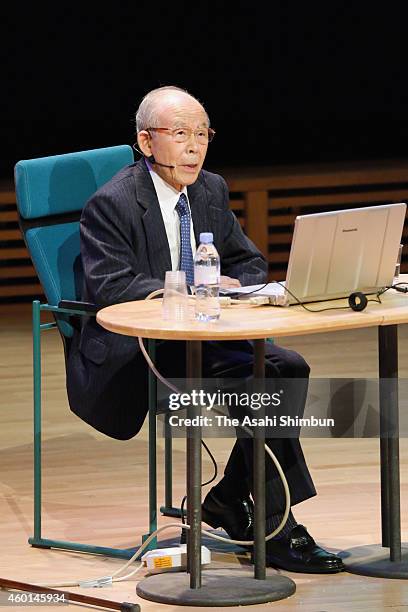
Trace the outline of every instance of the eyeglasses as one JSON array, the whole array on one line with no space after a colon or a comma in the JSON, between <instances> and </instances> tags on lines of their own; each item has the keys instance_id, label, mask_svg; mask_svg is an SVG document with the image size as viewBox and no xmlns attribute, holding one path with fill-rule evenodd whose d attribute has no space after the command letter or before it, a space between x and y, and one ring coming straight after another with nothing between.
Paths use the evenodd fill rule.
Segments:
<instances>
[{"instance_id":1,"label":"eyeglasses","mask_svg":"<svg viewBox=\"0 0 408 612\"><path fill-rule=\"evenodd\" d=\"M212 128L202 128L195 130L186 127L174 128L154 127L150 127L145 130L149 132L152 131L165 131L169 132L172 138L175 142L182 143L186 142L190 139L192 134L194 133L196 139L199 144L207 144L213 140L215 132Z\"/></svg>"}]
</instances>

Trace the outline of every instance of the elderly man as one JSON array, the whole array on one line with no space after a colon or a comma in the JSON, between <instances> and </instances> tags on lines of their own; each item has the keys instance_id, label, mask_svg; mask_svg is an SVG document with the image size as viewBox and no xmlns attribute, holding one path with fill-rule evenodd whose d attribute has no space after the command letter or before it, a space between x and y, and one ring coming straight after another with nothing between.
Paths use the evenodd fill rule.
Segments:
<instances>
[{"instance_id":1,"label":"elderly man","mask_svg":"<svg viewBox=\"0 0 408 612\"><path fill-rule=\"evenodd\" d=\"M228 204L228 189L222 177L202 170L208 146L214 134L203 106L191 95L176 87L163 87L147 93L136 114L137 139L144 158L119 172L91 198L84 209L81 221L81 251L85 282L83 298L102 307L112 304L145 298L150 292L163 287L166 270L188 269L201 231L211 231L221 259L221 284L230 287L265 282L267 275L267 265L262 255L242 231ZM67 383L71 410L100 431L117 439L129 439L139 431L147 412L147 366L134 339L108 332L90 318L74 337L69 357ZM232 538L242 540L252 539L253 505L250 495L252 486L252 440L241 437L234 446L222 479L206 496L202 510L203 520L214 528L223 527ZM340 558L318 547L305 528L297 524L291 512L283 530L267 544L267 564L293 571L325 573L342 571L343 566ZM250 342L203 342L203 376L243 377L252 375L253 351ZM280 462L287 478L293 505L316 494L298 439L268 439L268 443ZM309 368L300 355L268 343L265 367L267 377L304 379L305 384L289 399L296 414L303 415ZM274 467L268 460L266 476L266 528L268 533L280 524L284 510L283 486ZM185 348L182 342L160 342L157 348L157 366L166 377L183 377L185 372ZM188 214L190 238L181 258L180 218Z\"/></svg>"}]
</instances>

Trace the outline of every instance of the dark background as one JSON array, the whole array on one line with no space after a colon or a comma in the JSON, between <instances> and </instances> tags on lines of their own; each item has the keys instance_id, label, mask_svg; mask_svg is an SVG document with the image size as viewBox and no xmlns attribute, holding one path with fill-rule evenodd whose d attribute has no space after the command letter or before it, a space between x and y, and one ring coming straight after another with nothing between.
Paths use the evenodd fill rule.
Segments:
<instances>
[{"instance_id":1,"label":"dark background","mask_svg":"<svg viewBox=\"0 0 408 612\"><path fill-rule=\"evenodd\" d=\"M218 133L208 152L207 167L212 168L326 161L407 157L407 23L399 6L389 2L377 9L369 3L330 2L323 8L314 3L271 2L260 5L241 2L230 4L210 3L158 3L140 1L127 8L124 2L82 6L75 2L51 5L49 9L20 5L15 9L1 8L0 126L2 137L0 178L12 178L13 164L20 159L134 142L134 113L143 95L151 88L171 83L187 89L203 102Z\"/></svg>"}]
</instances>

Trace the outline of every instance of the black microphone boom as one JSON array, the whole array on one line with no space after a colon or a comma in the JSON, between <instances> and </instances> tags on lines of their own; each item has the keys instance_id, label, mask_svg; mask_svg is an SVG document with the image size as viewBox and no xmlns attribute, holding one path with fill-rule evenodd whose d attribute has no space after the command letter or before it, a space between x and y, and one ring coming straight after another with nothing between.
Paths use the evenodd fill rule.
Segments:
<instances>
[{"instance_id":1,"label":"black microphone boom","mask_svg":"<svg viewBox=\"0 0 408 612\"><path fill-rule=\"evenodd\" d=\"M167 165L156 161L153 155L151 155L145 158L149 161L149 163L158 165L160 166L169 168L173 169L176 167L172 165Z\"/></svg>"},{"instance_id":2,"label":"black microphone boom","mask_svg":"<svg viewBox=\"0 0 408 612\"><path fill-rule=\"evenodd\" d=\"M132 148L146 159L149 163L158 165L160 166L174 169L177 166L163 164L159 162L156 161L153 155L148 156L144 155L142 151L141 151L135 146L137 145L133 143Z\"/></svg>"}]
</instances>

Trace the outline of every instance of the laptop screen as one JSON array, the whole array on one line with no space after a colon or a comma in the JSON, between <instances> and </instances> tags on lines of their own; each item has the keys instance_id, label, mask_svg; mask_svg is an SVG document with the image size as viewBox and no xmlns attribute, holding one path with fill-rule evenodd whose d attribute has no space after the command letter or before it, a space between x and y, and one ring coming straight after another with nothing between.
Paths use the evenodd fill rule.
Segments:
<instances>
[{"instance_id":1,"label":"laptop screen","mask_svg":"<svg viewBox=\"0 0 408 612\"><path fill-rule=\"evenodd\" d=\"M300 301L313 301L346 296L355 291L370 292L383 286L392 284L406 212L406 204L400 203L297 216L289 259L286 286Z\"/></svg>"}]
</instances>

